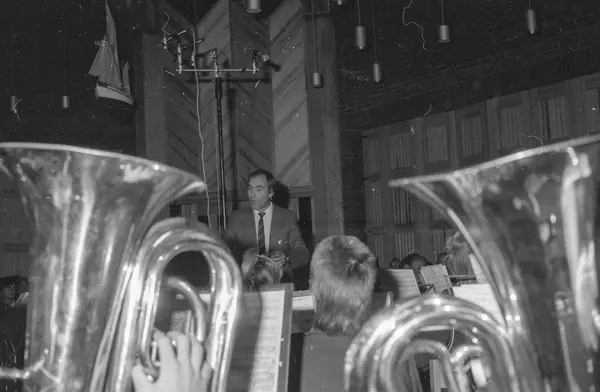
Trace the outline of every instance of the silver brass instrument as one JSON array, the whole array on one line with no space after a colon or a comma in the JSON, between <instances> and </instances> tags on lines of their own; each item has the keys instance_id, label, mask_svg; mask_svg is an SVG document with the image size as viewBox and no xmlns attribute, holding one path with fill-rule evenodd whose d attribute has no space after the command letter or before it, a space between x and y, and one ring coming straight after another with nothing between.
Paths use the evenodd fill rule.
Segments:
<instances>
[{"instance_id":1,"label":"silver brass instrument","mask_svg":"<svg viewBox=\"0 0 600 392\"><path fill-rule=\"evenodd\" d=\"M571 392L596 391L600 386L598 347L599 329L597 263L595 249L597 175L599 168L600 136L592 136L521 152L473 167L444 174L390 181L391 187L403 187L438 210L461 231L471 248L493 290L504 317L503 323L494 320L490 314L473 304L452 297L436 295L422 296L383 310L367 322L348 350L345 365L347 391L398 391L392 377L396 362L416 353L431 353L439 356L450 392L468 391L463 364L467 359L480 358L489 365L493 390L520 392ZM453 326L470 340L469 344L456 347L450 352L440 343L419 339L419 332L429 326Z\"/></svg>"},{"instance_id":2,"label":"silver brass instrument","mask_svg":"<svg viewBox=\"0 0 600 392\"><path fill-rule=\"evenodd\" d=\"M204 190L205 184L194 175L137 157L66 146L20 143L0 143L0 168L15 180L33 226L27 332L29 343L25 370L0 368L0 378L23 380L25 391L81 392L125 392L131 389L130 372L138 354L150 377L159 372L149 359L149 349L158 294L165 265L178 253L191 250L203 252L211 267L212 303L206 312L195 289L181 279L169 278L166 284L180 291L190 302L195 317L198 337L204 338L208 360L213 369L209 391L220 392L225 390L242 287L238 266L224 244L205 226L178 218L165 220L152 226L153 220L168 203L186 194Z\"/></svg>"}]
</instances>

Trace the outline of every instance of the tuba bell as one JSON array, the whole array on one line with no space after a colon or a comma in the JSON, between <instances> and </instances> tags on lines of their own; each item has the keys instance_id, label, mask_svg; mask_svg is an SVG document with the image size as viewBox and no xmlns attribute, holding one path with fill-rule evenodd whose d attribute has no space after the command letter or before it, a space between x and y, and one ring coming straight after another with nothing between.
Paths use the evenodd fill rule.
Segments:
<instances>
[{"instance_id":1,"label":"tuba bell","mask_svg":"<svg viewBox=\"0 0 600 392\"><path fill-rule=\"evenodd\" d=\"M600 153L600 136L592 136L521 152L476 166L449 173L390 181L391 186L404 188L435 208L461 231L492 288L503 316L501 323L478 306L456 298L438 295L421 296L383 310L366 323L349 348L345 363L345 385L347 391L398 391L393 378L395 364L417 353L429 353L439 356L449 392L469 391L466 380L465 362L478 357L488 365L492 390L520 392L578 392L599 390L600 384L598 335L599 331L597 260L595 251L597 187ZM438 342L420 339L419 333L430 326L448 326L465 335L469 343L449 350Z\"/></svg>"},{"instance_id":2,"label":"tuba bell","mask_svg":"<svg viewBox=\"0 0 600 392\"><path fill-rule=\"evenodd\" d=\"M236 263L226 246L206 226L179 218L168 219L152 225L155 218L170 202L189 193L203 191L206 185L194 175L154 162L135 157L68 146L20 143L0 143L0 169L14 179L32 224L33 238L31 253L27 333L29 342L25 369L0 369L0 378L22 380L26 391L83 392L122 392L131 390L130 372L138 357L146 367L149 376L156 376L160 370L150 359L149 347L164 266L177 254L189 250L202 252L210 265L213 300L209 309L205 309L195 289L183 279L168 278L166 284L182 293L190 302L195 319L197 337L204 340L207 350L207 359L213 370L209 388L210 392L221 392L225 389L241 295L241 277Z\"/></svg>"}]
</instances>

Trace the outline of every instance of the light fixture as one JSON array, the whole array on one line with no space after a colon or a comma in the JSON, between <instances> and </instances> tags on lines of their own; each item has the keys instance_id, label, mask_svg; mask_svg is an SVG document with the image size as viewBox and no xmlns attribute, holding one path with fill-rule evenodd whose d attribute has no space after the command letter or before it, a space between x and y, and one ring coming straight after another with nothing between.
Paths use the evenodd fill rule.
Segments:
<instances>
[{"instance_id":1,"label":"light fixture","mask_svg":"<svg viewBox=\"0 0 600 392\"><path fill-rule=\"evenodd\" d=\"M375 4L374 6L376 0L371 0L372 22L373 49L373 54L374 60L372 68L372 77L374 83L381 83L383 80L382 70L378 58L377 31L376 27L375 10Z\"/></svg>"},{"instance_id":2,"label":"light fixture","mask_svg":"<svg viewBox=\"0 0 600 392\"><path fill-rule=\"evenodd\" d=\"M380 83L384 80L383 79L382 71L380 63L376 62L374 62L373 65L373 71L372 69L373 77L373 82L376 83Z\"/></svg>"},{"instance_id":3,"label":"light fixture","mask_svg":"<svg viewBox=\"0 0 600 392\"><path fill-rule=\"evenodd\" d=\"M444 24L443 24L438 27L438 41L441 43L447 43L451 41L450 32L449 26Z\"/></svg>"},{"instance_id":4,"label":"light fixture","mask_svg":"<svg viewBox=\"0 0 600 392\"><path fill-rule=\"evenodd\" d=\"M337 5L339 6L343 5L344 1L345 0L336 0Z\"/></svg>"},{"instance_id":5,"label":"light fixture","mask_svg":"<svg viewBox=\"0 0 600 392\"><path fill-rule=\"evenodd\" d=\"M367 44L367 34L365 26L362 25L361 11L360 0L356 0L357 14L357 25L355 29L355 39L356 47L360 50L366 49Z\"/></svg>"},{"instance_id":6,"label":"light fixture","mask_svg":"<svg viewBox=\"0 0 600 392\"><path fill-rule=\"evenodd\" d=\"M440 0L441 18L441 24L438 28L438 42L443 43L447 43L451 41L449 24L448 26L445 22L444 1L445 0Z\"/></svg>"},{"instance_id":7,"label":"light fixture","mask_svg":"<svg viewBox=\"0 0 600 392\"><path fill-rule=\"evenodd\" d=\"M312 75L312 84L313 88L321 88L323 85L323 76L320 72L318 47L317 44L318 41L317 36L316 15L315 8L315 0L311 0L311 12L313 40L314 67L315 70Z\"/></svg>"},{"instance_id":8,"label":"light fixture","mask_svg":"<svg viewBox=\"0 0 600 392\"><path fill-rule=\"evenodd\" d=\"M66 0L62 0L62 28L63 50L63 80L64 88L61 105L63 109L69 109L70 105L70 100L68 94L68 74L67 76L68 68L68 51L67 53L68 46L67 39L66 4Z\"/></svg>"},{"instance_id":9,"label":"light fixture","mask_svg":"<svg viewBox=\"0 0 600 392\"><path fill-rule=\"evenodd\" d=\"M527 28L529 33L531 34L535 34L537 30L537 26L536 15L535 11L533 9L531 0L529 0L529 7L526 13Z\"/></svg>"},{"instance_id":10,"label":"light fixture","mask_svg":"<svg viewBox=\"0 0 600 392\"><path fill-rule=\"evenodd\" d=\"M12 111L16 111L16 107L18 102L18 100L17 96L13 95L11 95L10 98L10 105L9 109L12 113Z\"/></svg>"},{"instance_id":11,"label":"light fixture","mask_svg":"<svg viewBox=\"0 0 600 392\"><path fill-rule=\"evenodd\" d=\"M261 12L262 11L261 6L261 0L247 0L247 6L246 11L251 14L256 14Z\"/></svg>"},{"instance_id":12,"label":"light fixture","mask_svg":"<svg viewBox=\"0 0 600 392\"><path fill-rule=\"evenodd\" d=\"M312 77L312 84L314 88L319 88L323 87L323 76L321 73L317 72L313 72Z\"/></svg>"},{"instance_id":13,"label":"light fixture","mask_svg":"<svg viewBox=\"0 0 600 392\"><path fill-rule=\"evenodd\" d=\"M356 47L360 50L362 50L366 48L367 35L366 28L367 27L359 25L355 27L355 31Z\"/></svg>"}]
</instances>

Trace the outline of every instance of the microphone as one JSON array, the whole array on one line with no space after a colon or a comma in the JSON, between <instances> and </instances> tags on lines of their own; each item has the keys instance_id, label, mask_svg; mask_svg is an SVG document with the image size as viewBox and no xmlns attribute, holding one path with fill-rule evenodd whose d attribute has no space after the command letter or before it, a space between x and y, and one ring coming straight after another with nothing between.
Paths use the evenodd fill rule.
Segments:
<instances>
[{"instance_id":1,"label":"microphone","mask_svg":"<svg viewBox=\"0 0 600 392\"><path fill-rule=\"evenodd\" d=\"M253 56L258 57L260 61L266 63L270 61L270 56L262 53L262 52L255 50L252 51Z\"/></svg>"}]
</instances>

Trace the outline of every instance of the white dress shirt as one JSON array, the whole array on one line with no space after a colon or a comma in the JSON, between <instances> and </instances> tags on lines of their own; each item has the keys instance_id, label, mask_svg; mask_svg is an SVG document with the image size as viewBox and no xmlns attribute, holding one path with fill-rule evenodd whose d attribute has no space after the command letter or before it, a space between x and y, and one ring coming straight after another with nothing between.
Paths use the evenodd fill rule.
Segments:
<instances>
[{"instance_id":1,"label":"white dress shirt","mask_svg":"<svg viewBox=\"0 0 600 392\"><path fill-rule=\"evenodd\" d=\"M263 217L263 222L265 238L265 251L268 256L270 252L270 237L271 225L273 213L273 204L271 203L269 207L264 211L265 215ZM255 228L257 243L258 247L258 234L259 222L260 218L258 210L253 210L255 222Z\"/></svg>"}]
</instances>

